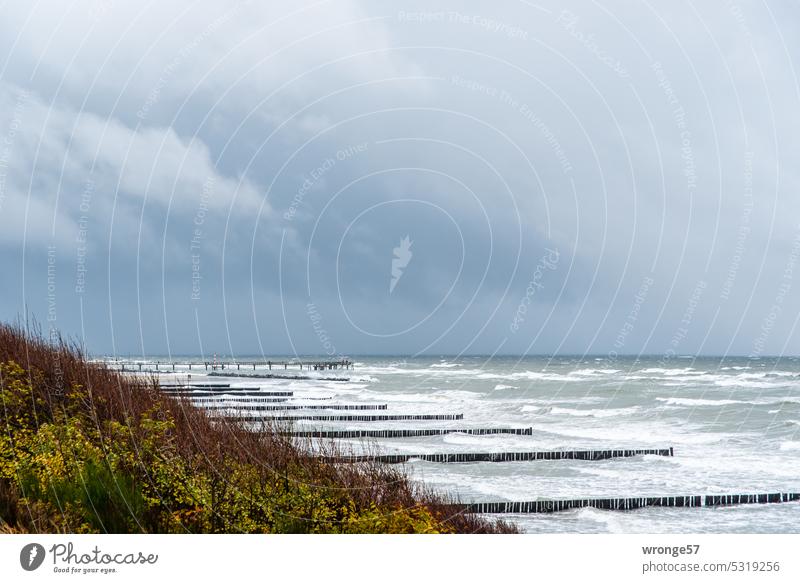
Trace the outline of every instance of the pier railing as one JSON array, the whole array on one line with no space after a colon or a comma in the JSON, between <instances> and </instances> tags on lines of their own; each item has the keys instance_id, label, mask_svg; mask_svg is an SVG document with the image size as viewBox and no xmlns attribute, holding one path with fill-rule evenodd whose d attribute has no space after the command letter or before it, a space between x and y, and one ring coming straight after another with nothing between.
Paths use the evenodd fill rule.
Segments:
<instances>
[{"instance_id":1,"label":"pier railing","mask_svg":"<svg viewBox=\"0 0 800 583\"><path fill-rule=\"evenodd\" d=\"M352 370L355 364L349 359L327 360L274 360L252 361L224 360L194 361L129 360L117 359L115 360L99 360L94 362L126 372L144 372L149 370L162 371L176 371L178 367L182 369L195 370L216 371L249 369L256 370L260 368L268 370L279 369L286 370L297 367L301 370L329 371L334 370Z\"/></svg>"}]
</instances>

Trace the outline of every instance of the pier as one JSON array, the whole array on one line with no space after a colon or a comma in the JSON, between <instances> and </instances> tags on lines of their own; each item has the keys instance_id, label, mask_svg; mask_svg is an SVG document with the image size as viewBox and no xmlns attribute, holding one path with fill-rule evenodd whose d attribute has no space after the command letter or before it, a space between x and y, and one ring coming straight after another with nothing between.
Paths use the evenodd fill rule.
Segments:
<instances>
[{"instance_id":1,"label":"pier","mask_svg":"<svg viewBox=\"0 0 800 583\"><path fill-rule=\"evenodd\" d=\"M179 369L214 371L237 370L246 369L256 370L260 368L268 370L279 369L286 370L297 367L301 370L327 371L338 370L352 370L354 366L353 361L349 359L329 360L275 360L249 361L227 360L193 361L129 360L120 359L116 360L99 360L94 362L125 372L172 371Z\"/></svg>"}]
</instances>

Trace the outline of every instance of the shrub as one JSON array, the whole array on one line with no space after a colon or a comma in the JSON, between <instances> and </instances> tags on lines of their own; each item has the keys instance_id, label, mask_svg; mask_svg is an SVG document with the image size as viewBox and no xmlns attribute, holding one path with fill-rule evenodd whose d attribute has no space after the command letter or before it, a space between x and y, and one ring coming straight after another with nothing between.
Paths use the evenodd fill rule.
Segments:
<instances>
[{"instance_id":1,"label":"shrub","mask_svg":"<svg viewBox=\"0 0 800 583\"><path fill-rule=\"evenodd\" d=\"M337 464L324 459L336 449L331 443L326 456L312 455L309 449L271 426L260 432L249 431L232 421L214 420L185 400L162 395L155 379L126 376L87 359L79 348L59 340L51 342L15 327L0 324L0 401L4 426L0 434L0 532L108 532L387 533L516 532L514 526L461 512L453 502L416 484L399 468L375 463Z\"/></svg>"}]
</instances>

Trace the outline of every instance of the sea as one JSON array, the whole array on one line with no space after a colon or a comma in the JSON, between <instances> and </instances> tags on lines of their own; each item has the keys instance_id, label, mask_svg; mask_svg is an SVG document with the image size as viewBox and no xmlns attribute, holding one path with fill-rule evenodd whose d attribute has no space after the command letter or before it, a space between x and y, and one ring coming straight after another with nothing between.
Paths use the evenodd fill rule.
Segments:
<instances>
[{"instance_id":1,"label":"sea","mask_svg":"<svg viewBox=\"0 0 800 583\"><path fill-rule=\"evenodd\" d=\"M557 450L673 448L673 456L647 455L591 461L573 460L510 462L440 463L412 460L404 465L413 478L466 502L515 501L557 499L784 492L800 492L800 358L623 357L435 357L355 356L353 370L299 372L298 367L217 370L212 377L194 365L189 382L229 383L234 386L295 392L288 404L387 404L386 411L292 410L283 414L463 414L463 419L449 420L342 422L296 421L297 429L531 428L531 435L475 435L458 432L422 437L338 440L345 451L411 454L458 452L501 452ZM787 503L693 508L646 508L622 512L584 508L548 514L513 514L493 515L514 522L527 533L800 533L800 502ZM179 366L165 375L161 366L163 383L187 381L188 368ZM240 410L235 397L225 397L228 414ZM304 375L303 379L261 378L267 374Z\"/></svg>"}]
</instances>

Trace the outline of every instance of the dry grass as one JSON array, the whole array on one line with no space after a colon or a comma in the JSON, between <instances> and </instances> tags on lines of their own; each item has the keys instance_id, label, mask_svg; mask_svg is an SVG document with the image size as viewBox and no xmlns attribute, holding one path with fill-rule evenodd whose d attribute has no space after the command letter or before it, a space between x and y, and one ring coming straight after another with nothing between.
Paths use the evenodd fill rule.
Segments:
<instances>
[{"instance_id":1,"label":"dry grass","mask_svg":"<svg viewBox=\"0 0 800 583\"><path fill-rule=\"evenodd\" d=\"M172 446L180 458L191 461L196 470L224 484L228 478L228 468L232 463L250 468L265 480L276 476L330 492L341 492L357 511L377 508L386 513L400 513L422 507L432 514L444 530L460 533L516 533L516 526L499 521L492 521L460 510L458 502L410 480L403 467L372 462L353 464L330 463L311 453L308 443L300 443L275 427L265 427L263 431L252 431L235 422L211 418L186 399L167 397L159 391L157 379L126 375L89 361L79 346L57 338L44 338L40 330L0 324L0 363L15 362L26 370L35 395L31 403L37 426L61 419L58 413L74 409L77 398L82 409L99 429L112 420L128 428L133 444L138 438L139 425L132 422L156 410L174 422L170 437ZM10 532L25 529L16 513L19 494L10 483L0 481L0 530ZM314 452L334 457L341 453L335 442L328 442Z\"/></svg>"}]
</instances>

